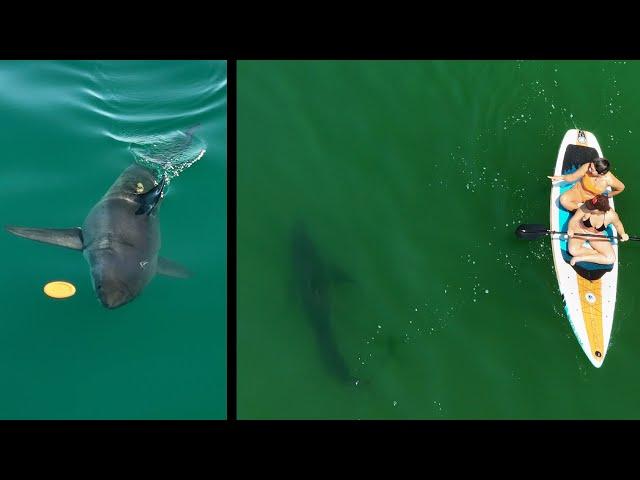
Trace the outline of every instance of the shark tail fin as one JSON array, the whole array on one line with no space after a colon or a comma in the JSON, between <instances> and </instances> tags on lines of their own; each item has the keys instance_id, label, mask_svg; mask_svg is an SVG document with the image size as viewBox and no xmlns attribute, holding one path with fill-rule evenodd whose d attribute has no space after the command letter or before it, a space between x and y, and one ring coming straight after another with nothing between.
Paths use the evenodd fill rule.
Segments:
<instances>
[{"instance_id":1,"label":"shark tail fin","mask_svg":"<svg viewBox=\"0 0 640 480\"><path fill-rule=\"evenodd\" d=\"M200 123L197 123L193 125L184 132L186 136L190 139L193 135L194 131L200 127Z\"/></svg>"}]
</instances>

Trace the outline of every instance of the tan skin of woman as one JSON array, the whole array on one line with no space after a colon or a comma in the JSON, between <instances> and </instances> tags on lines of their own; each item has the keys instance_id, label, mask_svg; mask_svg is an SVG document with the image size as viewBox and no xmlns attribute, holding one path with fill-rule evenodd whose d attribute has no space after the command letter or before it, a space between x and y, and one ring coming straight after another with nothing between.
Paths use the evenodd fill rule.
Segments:
<instances>
[{"instance_id":1,"label":"tan skin of woman","mask_svg":"<svg viewBox=\"0 0 640 480\"><path fill-rule=\"evenodd\" d=\"M613 190L607 194L610 198L624 191L625 185L609 171L609 163L606 159L598 158L592 162L584 164L577 170L570 174L558 176L547 176L553 181L565 181L570 183L576 182L570 189L561 195L560 200L560 204L566 209L571 212L577 209L585 202L602 193L609 187ZM588 184L588 188L584 187Z\"/></svg>"},{"instance_id":2,"label":"tan skin of woman","mask_svg":"<svg viewBox=\"0 0 640 480\"><path fill-rule=\"evenodd\" d=\"M629 239L617 213L610 207L606 196L600 195L580 206L570 220L568 226L567 233L570 238L568 244L569 253L573 256L570 261L571 266L583 261L600 264L613 264L616 260L611 241L605 238L599 239L591 237L580 237L580 234L598 234L604 237L604 233L598 230L613 224L623 242ZM592 249L582 246L587 240Z\"/></svg>"}]
</instances>

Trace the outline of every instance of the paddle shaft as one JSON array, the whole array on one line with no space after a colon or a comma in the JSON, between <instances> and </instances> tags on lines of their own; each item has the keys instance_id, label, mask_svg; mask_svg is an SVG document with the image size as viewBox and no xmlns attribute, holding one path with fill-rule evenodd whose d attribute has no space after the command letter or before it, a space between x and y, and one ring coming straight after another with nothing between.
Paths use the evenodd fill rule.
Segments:
<instances>
[{"instance_id":1,"label":"paddle shaft","mask_svg":"<svg viewBox=\"0 0 640 480\"><path fill-rule=\"evenodd\" d=\"M585 237L606 238L608 239L615 238L619 240L622 238L618 235L614 237L610 237L606 235L591 234L581 233L577 233L576 235L575 233L573 238L580 237ZM560 232L549 230L545 231L550 234L554 234L565 235L568 233L566 232ZM640 237L636 236L629 236L629 240L631 240L640 241Z\"/></svg>"},{"instance_id":2,"label":"paddle shaft","mask_svg":"<svg viewBox=\"0 0 640 480\"><path fill-rule=\"evenodd\" d=\"M520 224L516 229L515 233L518 238L528 240L535 240L547 235L551 235L555 234L560 235L567 235L567 232L561 232L550 230L543 224ZM605 235L582 233L576 233L573 238L585 237L607 239L615 239L622 240L619 235L612 237ZM640 236L629 236L629 240L640 241Z\"/></svg>"}]
</instances>

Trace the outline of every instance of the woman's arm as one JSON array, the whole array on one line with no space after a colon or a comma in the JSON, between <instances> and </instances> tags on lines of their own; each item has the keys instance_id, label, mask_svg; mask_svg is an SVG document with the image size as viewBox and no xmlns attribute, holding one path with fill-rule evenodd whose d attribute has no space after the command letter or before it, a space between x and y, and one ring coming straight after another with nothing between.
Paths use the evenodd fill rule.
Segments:
<instances>
[{"instance_id":1,"label":"woman's arm","mask_svg":"<svg viewBox=\"0 0 640 480\"><path fill-rule=\"evenodd\" d=\"M567 231L567 233L569 237L573 237L576 229L581 221L584 214L582 210L582 207L581 207L577 209L577 210L570 220L568 224Z\"/></svg>"},{"instance_id":2,"label":"woman's arm","mask_svg":"<svg viewBox=\"0 0 640 480\"><path fill-rule=\"evenodd\" d=\"M585 175L589 167L589 163L585 163L578 169L574 172L570 174L558 176L547 176L553 181L558 181L562 180L567 182L572 183L581 178Z\"/></svg>"},{"instance_id":3,"label":"woman's arm","mask_svg":"<svg viewBox=\"0 0 640 480\"><path fill-rule=\"evenodd\" d=\"M623 191L625 187L626 186L611 173L610 174L610 179L609 184L612 188L612 191L607 195L610 197L617 195Z\"/></svg>"},{"instance_id":4,"label":"woman's arm","mask_svg":"<svg viewBox=\"0 0 640 480\"><path fill-rule=\"evenodd\" d=\"M614 215L611 222L615 228L621 238L621 241L627 241L629 238L628 234L626 234L624 227L617 213L613 211Z\"/></svg>"}]
</instances>

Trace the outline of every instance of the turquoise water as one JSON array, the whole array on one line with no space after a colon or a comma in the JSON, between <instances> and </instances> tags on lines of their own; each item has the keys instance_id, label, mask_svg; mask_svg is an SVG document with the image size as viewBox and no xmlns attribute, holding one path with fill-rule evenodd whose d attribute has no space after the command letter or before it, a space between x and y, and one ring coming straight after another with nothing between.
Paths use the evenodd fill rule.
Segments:
<instances>
[{"instance_id":1,"label":"turquoise water","mask_svg":"<svg viewBox=\"0 0 640 480\"><path fill-rule=\"evenodd\" d=\"M161 255L185 265L194 275L186 280L156 276L136 300L115 310L103 309L93 291L87 263L80 253L15 237L4 231L0 235L3 267L1 271L0 372L0 419L199 419L226 418L226 61L5 61L0 63L0 143L3 147L3 159L0 165L0 214L3 224L43 227L72 227L81 225L88 212L125 168L138 159L140 151L162 156L184 130L199 123L190 149L202 147L207 151L200 160L171 181L159 215L162 234ZM42 294L44 283L61 279L74 283L77 294L66 300L54 300Z\"/></svg>"},{"instance_id":2,"label":"turquoise water","mask_svg":"<svg viewBox=\"0 0 640 480\"><path fill-rule=\"evenodd\" d=\"M240 418L483 419L640 418L640 394L634 384L640 365L636 268L640 259L640 246L633 242L621 245L618 298L610 348L602 369L594 369L582 351L564 314L554 272L549 239L527 242L516 240L513 231L519 223L549 223L550 181L560 143L567 129L579 127L593 132L627 190L616 198L616 207L630 235L640 233L640 217L633 208L640 196L633 180L640 176L636 148L640 134L640 62L540 61L247 62L238 62L238 284L238 414ZM343 271L352 281L332 281L332 274L304 277L292 238L295 223L304 223L312 250L311 272ZM332 327L335 363L341 356L354 380L345 382L330 366L331 343L311 325L321 316Z\"/></svg>"}]
</instances>

